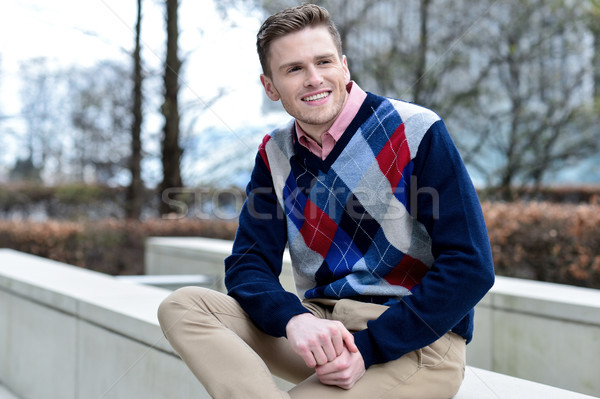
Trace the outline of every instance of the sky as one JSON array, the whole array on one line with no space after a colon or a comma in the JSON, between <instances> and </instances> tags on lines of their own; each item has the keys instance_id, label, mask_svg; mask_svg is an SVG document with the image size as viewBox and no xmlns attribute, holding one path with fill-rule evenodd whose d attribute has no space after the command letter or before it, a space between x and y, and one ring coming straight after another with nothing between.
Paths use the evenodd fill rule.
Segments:
<instances>
[{"instance_id":1,"label":"sky","mask_svg":"<svg viewBox=\"0 0 600 399\"><path fill-rule=\"evenodd\" d=\"M135 0L3 0L0 6L0 113L12 117L3 123L0 140L0 173L18 157L25 156L17 138L25 129L22 121L18 117L20 110L19 94L22 63L40 57L46 58L48 64L57 68L75 66L88 67L103 59L119 60L125 64L131 64L130 53L133 49L137 7ZM280 113L267 117L260 112L264 96L259 77L261 71L255 48L255 36L263 17L259 12L251 10L231 10L225 20L215 9L213 0L180 0L179 18L180 36L180 57L185 59L181 79L180 99L182 104L189 103L206 104L221 90L225 90L225 95L203 112L194 127L194 131L217 130L253 154L256 150L256 129L246 128L280 123L289 117ZM143 0L142 32L143 61L146 69L161 73L164 54L164 0ZM145 131L156 132L162 128L162 119L156 112L145 119ZM147 140L147 150L157 151L158 142ZM160 173L155 166L148 165L150 176ZM162 89L154 86L156 92Z\"/></svg>"},{"instance_id":2,"label":"sky","mask_svg":"<svg viewBox=\"0 0 600 399\"><path fill-rule=\"evenodd\" d=\"M133 49L137 2L118 0L3 0L0 9L0 106L4 114L15 115L19 113L19 71L23 61L44 57L53 65L64 66L78 65L89 66L102 59L113 59L131 62L127 53ZM213 105L202 117L202 126L224 127L235 135L244 126L260 123L260 108L263 97L259 79L260 67L255 50L255 36L261 22L261 16L258 12L232 11L227 21L214 9L213 0L180 0L180 56L185 59L181 94L184 101L207 102L223 88L228 95ZM164 7L159 0L144 0L142 29L143 57L146 67L161 70L164 51Z\"/></svg>"},{"instance_id":3,"label":"sky","mask_svg":"<svg viewBox=\"0 0 600 399\"><path fill-rule=\"evenodd\" d=\"M255 49L255 36L263 17L258 12L249 10L231 11L226 21L215 9L213 0L180 0L180 55L185 58L183 75L180 81L182 89L181 96L184 102L207 103L223 88L227 94L203 113L194 130L214 129L254 155L258 144L256 140L258 127L280 123L290 118L284 114L267 117L260 111L264 96L259 80L260 68ZM21 63L43 56L52 64L59 66L90 66L101 60L112 59L132 63L128 54L133 49L137 2L133 0L0 0L0 114L17 116L20 111L19 86ZM142 28L143 60L147 68L161 72L164 52L164 0L143 0L143 24ZM2 166L11 165L14 158L25 155L19 152L18 141L12 136L0 137L0 180L3 172ZM17 117L3 122L1 136L9 130L17 135L24 130ZM162 120L146 120L145 131L159 131Z\"/></svg>"}]
</instances>

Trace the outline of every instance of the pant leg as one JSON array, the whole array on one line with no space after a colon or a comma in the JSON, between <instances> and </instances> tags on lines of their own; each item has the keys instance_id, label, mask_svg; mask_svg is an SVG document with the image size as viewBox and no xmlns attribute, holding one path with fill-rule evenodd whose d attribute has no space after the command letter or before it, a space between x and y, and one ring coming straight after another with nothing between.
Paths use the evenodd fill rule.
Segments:
<instances>
[{"instance_id":1,"label":"pant leg","mask_svg":"<svg viewBox=\"0 0 600 399\"><path fill-rule=\"evenodd\" d=\"M290 390L289 394L292 399L313 399L317 398L338 399L449 399L457 393L464 377L464 366L465 340L453 333L448 333L430 346L412 352L394 361L371 366L351 390L346 390L336 387L324 385L313 375Z\"/></svg>"},{"instance_id":2,"label":"pant leg","mask_svg":"<svg viewBox=\"0 0 600 399\"><path fill-rule=\"evenodd\" d=\"M464 376L466 346L463 338L453 333L448 333L427 347L414 351L394 361L371 366L351 390L322 385L314 374L288 392L292 399L313 399L317 398L338 399L435 399L450 398L456 394L463 380ZM386 306L363 303L344 299L337 302L330 314L331 318L343 322L348 330L355 331L366 328L367 321L375 319L386 310Z\"/></svg>"},{"instance_id":3,"label":"pant leg","mask_svg":"<svg viewBox=\"0 0 600 399\"><path fill-rule=\"evenodd\" d=\"M159 321L165 335L175 350L213 398L265 398L289 398L288 394L277 387L271 373L294 382L301 381L314 372L306 366L300 357L295 354L285 338L274 338L264 333L254 325L238 303L232 298L216 291L198 287L185 287L174 292L161 303L158 311Z\"/></svg>"},{"instance_id":4,"label":"pant leg","mask_svg":"<svg viewBox=\"0 0 600 399\"><path fill-rule=\"evenodd\" d=\"M313 373L291 349L286 339L269 337L255 326L234 299L218 292L195 287L188 287L177 291L163 301L159 309L159 319L165 335L175 349L212 396L216 398L283 398L304 399L331 398L335 399L422 398L450 398L457 392L464 376L465 358L465 340L450 332L430 346L410 353L394 361L370 367L365 374L350 391L321 384ZM322 303L308 302L304 305L318 317L341 320L349 330L356 331L365 328L367 321L377 318L388 307L347 300ZM293 382L307 378L287 393L280 391L272 380L271 372Z\"/></svg>"}]
</instances>

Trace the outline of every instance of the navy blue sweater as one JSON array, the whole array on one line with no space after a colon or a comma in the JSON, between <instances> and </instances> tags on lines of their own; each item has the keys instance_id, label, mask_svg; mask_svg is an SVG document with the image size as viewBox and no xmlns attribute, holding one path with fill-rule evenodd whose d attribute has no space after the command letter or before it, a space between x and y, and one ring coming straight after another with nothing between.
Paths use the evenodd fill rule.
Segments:
<instances>
[{"instance_id":1,"label":"navy blue sweater","mask_svg":"<svg viewBox=\"0 0 600 399\"><path fill-rule=\"evenodd\" d=\"M226 284L229 295L233 296L261 329L274 336L284 336L286 326L291 317L306 311L297 295L285 291L279 282L284 248L289 246L298 294L302 298L346 298L389 305L389 309L376 320L369 321L367 329L354 333L355 341L367 366L389 361L433 342L450 330L470 341L473 333L473 308L493 284L494 277L490 246L479 201L469 176L442 120L433 112L415 105L374 95L369 93L355 118L327 158L323 161L298 144L292 122L266 136L258 152L232 253L226 260Z\"/></svg>"}]
</instances>

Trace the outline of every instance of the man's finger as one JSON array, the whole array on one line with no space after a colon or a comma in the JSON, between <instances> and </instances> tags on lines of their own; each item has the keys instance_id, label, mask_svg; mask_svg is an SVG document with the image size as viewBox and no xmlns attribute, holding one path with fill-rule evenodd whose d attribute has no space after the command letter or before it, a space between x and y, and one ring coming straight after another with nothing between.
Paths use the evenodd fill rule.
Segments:
<instances>
[{"instance_id":1,"label":"man's finger","mask_svg":"<svg viewBox=\"0 0 600 399\"><path fill-rule=\"evenodd\" d=\"M344 331L342 330L339 334L335 334L332 338L332 342L335 352L335 357L339 356L343 351L345 346L344 345L344 340L343 335L344 337ZM332 360L334 359L330 359L330 361Z\"/></svg>"},{"instance_id":2,"label":"man's finger","mask_svg":"<svg viewBox=\"0 0 600 399\"><path fill-rule=\"evenodd\" d=\"M322 349L325 355L328 362L333 360L338 356L337 345L333 342L334 338L333 336L330 341L323 344ZM340 340L341 342L341 337Z\"/></svg>"},{"instance_id":3,"label":"man's finger","mask_svg":"<svg viewBox=\"0 0 600 399\"><path fill-rule=\"evenodd\" d=\"M354 337L349 331L345 330L343 334L343 341L346 347L349 351L354 353L358 352L358 348L355 343L354 341Z\"/></svg>"},{"instance_id":4,"label":"man's finger","mask_svg":"<svg viewBox=\"0 0 600 399\"><path fill-rule=\"evenodd\" d=\"M297 352L301 357L309 368L315 368L318 364L318 363L312 351L306 350L308 351Z\"/></svg>"},{"instance_id":5,"label":"man's finger","mask_svg":"<svg viewBox=\"0 0 600 399\"><path fill-rule=\"evenodd\" d=\"M323 365L327 363L328 361L328 357L325 351L324 351L322 347L314 348L312 354L318 366L319 365Z\"/></svg>"}]
</instances>

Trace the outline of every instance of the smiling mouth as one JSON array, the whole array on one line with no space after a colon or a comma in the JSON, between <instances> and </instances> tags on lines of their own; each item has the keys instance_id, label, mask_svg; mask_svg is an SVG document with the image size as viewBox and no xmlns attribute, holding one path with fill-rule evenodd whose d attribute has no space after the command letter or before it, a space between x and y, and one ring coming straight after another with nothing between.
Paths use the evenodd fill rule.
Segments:
<instances>
[{"instance_id":1,"label":"smiling mouth","mask_svg":"<svg viewBox=\"0 0 600 399\"><path fill-rule=\"evenodd\" d=\"M327 97L332 93L328 92L324 92L318 94L302 98L303 99L301 100L306 102L319 100Z\"/></svg>"}]
</instances>

